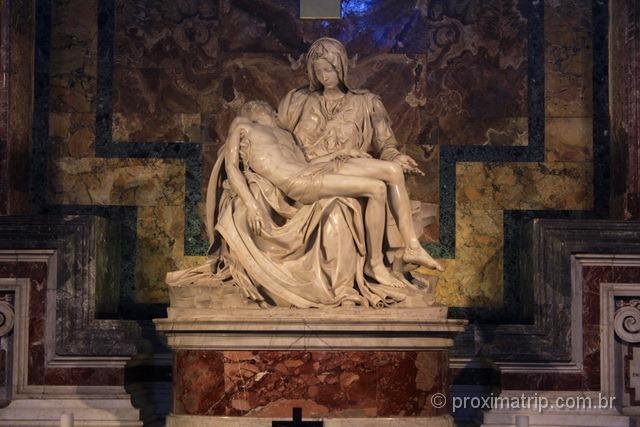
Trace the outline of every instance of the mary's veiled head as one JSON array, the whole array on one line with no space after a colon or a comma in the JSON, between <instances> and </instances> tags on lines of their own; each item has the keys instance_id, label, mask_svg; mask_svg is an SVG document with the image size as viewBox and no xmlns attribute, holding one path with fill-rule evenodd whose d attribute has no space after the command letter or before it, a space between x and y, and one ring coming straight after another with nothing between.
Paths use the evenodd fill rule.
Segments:
<instances>
[{"instance_id":1,"label":"mary's veiled head","mask_svg":"<svg viewBox=\"0 0 640 427\"><path fill-rule=\"evenodd\" d=\"M306 58L309 83L309 87L311 91L320 90L323 86L315 72L314 65L315 62L322 59L331 64L337 74L341 84L346 88L348 88L347 82L348 58L346 50L343 44L339 41L332 38L324 37L317 40L311 45Z\"/></svg>"}]
</instances>

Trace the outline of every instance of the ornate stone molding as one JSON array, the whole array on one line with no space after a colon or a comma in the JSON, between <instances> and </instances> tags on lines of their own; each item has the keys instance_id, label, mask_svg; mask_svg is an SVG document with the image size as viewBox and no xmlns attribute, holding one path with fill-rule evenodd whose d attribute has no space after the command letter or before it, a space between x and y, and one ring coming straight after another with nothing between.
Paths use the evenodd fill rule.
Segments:
<instances>
[{"instance_id":1,"label":"ornate stone molding","mask_svg":"<svg viewBox=\"0 0 640 427\"><path fill-rule=\"evenodd\" d=\"M0 291L11 299L13 307L0 300L0 314L4 316L5 321L0 328L8 331L12 318L13 328L11 334L8 365L10 370L9 392L7 398L9 405L0 410L0 426L33 425L58 425L62 413L74 413L76 421L82 425L121 426L140 427L139 412L131 405L131 398L124 388L123 381L125 363L131 358L124 356L96 356L87 355L59 356L56 350L56 316L60 282L59 277L60 265L57 251L49 249L17 249L12 250L0 250L0 268L4 277L0 277Z\"/></svg>"},{"instance_id":2,"label":"ornate stone molding","mask_svg":"<svg viewBox=\"0 0 640 427\"><path fill-rule=\"evenodd\" d=\"M117 269L117 261L109 249L109 245L100 241L109 232L109 225L106 219L92 216L0 216L0 256L4 260L11 260L19 250L22 261L29 261L30 250L34 258L51 264L48 283L56 284L48 289L47 297L54 307L47 311L47 323L55 326L55 350L51 352L63 359L76 356L128 357L136 353L135 343L139 329L135 322L105 319L96 319L96 294L99 286L119 286L111 271ZM99 262L112 268L96 268Z\"/></svg>"},{"instance_id":3,"label":"ornate stone molding","mask_svg":"<svg viewBox=\"0 0 640 427\"><path fill-rule=\"evenodd\" d=\"M631 305L624 306L616 311L614 315L614 330L616 335L626 342L631 343L636 343L640 342L640 301L634 300Z\"/></svg>"},{"instance_id":4,"label":"ornate stone molding","mask_svg":"<svg viewBox=\"0 0 640 427\"><path fill-rule=\"evenodd\" d=\"M30 322L32 318L43 322L44 334L42 345L45 353L41 368L45 370L52 368L116 368L123 369L130 357L111 357L93 358L89 356L75 356L73 364L60 365L60 357L55 352L55 330L54 323L47 323L46 318L51 312L55 313L55 307L47 313L34 313L31 309L30 304L31 282L29 278L0 278L0 290L12 292L14 296L12 344L11 400L37 398L42 398L46 395L74 396L82 394L107 398L111 396L127 396L122 385L63 385L57 386L38 383L34 383L30 373L33 368L32 363L36 358L30 346ZM28 254L25 258L32 261L36 260L43 261L50 259L48 255L39 256L33 252ZM10 258L18 262L25 261L17 250ZM6 261L7 255L0 254L0 263ZM55 263L50 265L55 268Z\"/></svg>"},{"instance_id":5,"label":"ornate stone molding","mask_svg":"<svg viewBox=\"0 0 640 427\"><path fill-rule=\"evenodd\" d=\"M8 334L12 331L14 324L14 312L13 307L8 303L0 300L0 338Z\"/></svg>"},{"instance_id":6,"label":"ornate stone molding","mask_svg":"<svg viewBox=\"0 0 640 427\"><path fill-rule=\"evenodd\" d=\"M525 272L521 285L523 294L531 299L528 303L533 309L531 323L508 324L474 324L456 338L456 345L451 355L463 361L475 356L487 357L497 362L503 371L522 372L577 372L582 369L581 330L582 308L580 282L578 275L580 254L589 255L594 262L599 262L596 257L612 258L606 254L616 254L617 259L623 260L625 255L640 255L640 223L629 221L581 220L557 220L535 219L528 230L526 246L530 248L530 253L525 255L521 271Z\"/></svg>"},{"instance_id":7,"label":"ornate stone molding","mask_svg":"<svg viewBox=\"0 0 640 427\"><path fill-rule=\"evenodd\" d=\"M638 322L640 312L638 308L640 293L640 283L602 283L601 288L600 303L601 329L601 358L600 362L601 372L601 389L604 394L616 397L616 402L619 406L623 406L624 402L623 390L625 390L626 384L620 384L624 377L621 367L621 357L622 349L628 343L634 344L640 341ZM616 303L617 299L630 299L631 303L616 309ZM615 339L616 334L624 342L620 342Z\"/></svg>"}]
</instances>

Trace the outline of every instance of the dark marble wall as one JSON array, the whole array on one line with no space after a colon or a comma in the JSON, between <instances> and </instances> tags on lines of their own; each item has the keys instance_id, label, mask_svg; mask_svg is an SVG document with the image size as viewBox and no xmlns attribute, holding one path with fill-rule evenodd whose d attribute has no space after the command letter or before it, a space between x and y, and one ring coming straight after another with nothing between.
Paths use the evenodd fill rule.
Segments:
<instances>
[{"instance_id":1,"label":"dark marble wall","mask_svg":"<svg viewBox=\"0 0 640 427\"><path fill-rule=\"evenodd\" d=\"M229 123L243 102L258 97L275 105L290 89L305 85L304 52L317 37L330 35L344 41L350 56L350 84L381 94L402 149L416 158L427 176L408 178L412 197L440 205L439 221L425 229L422 239L447 267L439 277L435 292L440 302L459 307L498 307L504 304L503 281L518 279L517 260L508 253L518 242L510 212L542 212L551 217L572 212L591 213L600 181L593 179L597 139L593 139L593 14L590 0L570 0L541 2L456 0L452 1L343 1L342 20L299 20L297 0L188 0L176 2L145 0L38 0L38 69L49 71L37 74L35 148L44 154L48 164L34 169L34 179L45 189L37 199L42 211L97 213L125 220L127 229L124 292L129 313L154 313L168 301L164 273L202 263L206 245L201 220L204 215L203 189Z\"/></svg>"},{"instance_id":2,"label":"dark marble wall","mask_svg":"<svg viewBox=\"0 0 640 427\"><path fill-rule=\"evenodd\" d=\"M613 159L619 167L614 170L613 181L613 215L622 219L640 219L640 111L638 98L640 93L640 5L637 1L613 1L610 6L611 14L611 65L610 74L611 96L617 102L612 102L611 111L612 147Z\"/></svg>"}]
</instances>

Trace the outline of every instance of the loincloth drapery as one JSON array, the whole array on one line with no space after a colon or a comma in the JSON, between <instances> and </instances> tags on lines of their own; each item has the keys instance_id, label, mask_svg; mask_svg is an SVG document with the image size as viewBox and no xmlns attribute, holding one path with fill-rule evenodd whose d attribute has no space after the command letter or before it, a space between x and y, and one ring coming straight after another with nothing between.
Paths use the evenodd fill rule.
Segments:
<instances>
[{"instance_id":1,"label":"loincloth drapery","mask_svg":"<svg viewBox=\"0 0 640 427\"><path fill-rule=\"evenodd\" d=\"M288 179L282 189L289 198L304 204L311 204L319 198L317 196L322 188L323 184L323 177L327 174L335 173L344 162L342 159L333 159L332 161L309 165L304 171L297 175Z\"/></svg>"}]
</instances>

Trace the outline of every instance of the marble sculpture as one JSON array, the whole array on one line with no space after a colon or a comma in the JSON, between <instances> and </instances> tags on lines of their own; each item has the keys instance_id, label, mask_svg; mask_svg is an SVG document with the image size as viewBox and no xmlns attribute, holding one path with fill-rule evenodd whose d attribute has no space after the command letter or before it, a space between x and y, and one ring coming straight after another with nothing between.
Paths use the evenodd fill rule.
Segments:
<instances>
[{"instance_id":1,"label":"marble sculpture","mask_svg":"<svg viewBox=\"0 0 640 427\"><path fill-rule=\"evenodd\" d=\"M207 193L207 230L211 243L209 261L202 266L167 274L173 307L226 307L235 306L316 308L361 306L366 307L420 306L432 304L432 298L421 283L406 274L419 266L442 271L443 267L422 248L415 230L423 227L430 207L410 200L405 184L404 173L422 173L413 159L399 151L387 113L379 97L365 90L352 88L347 84L348 64L345 47L336 39L322 38L313 43L306 57L309 86L289 91L276 111L264 101L247 101L231 126L212 172Z\"/></svg>"}]
</instances>

